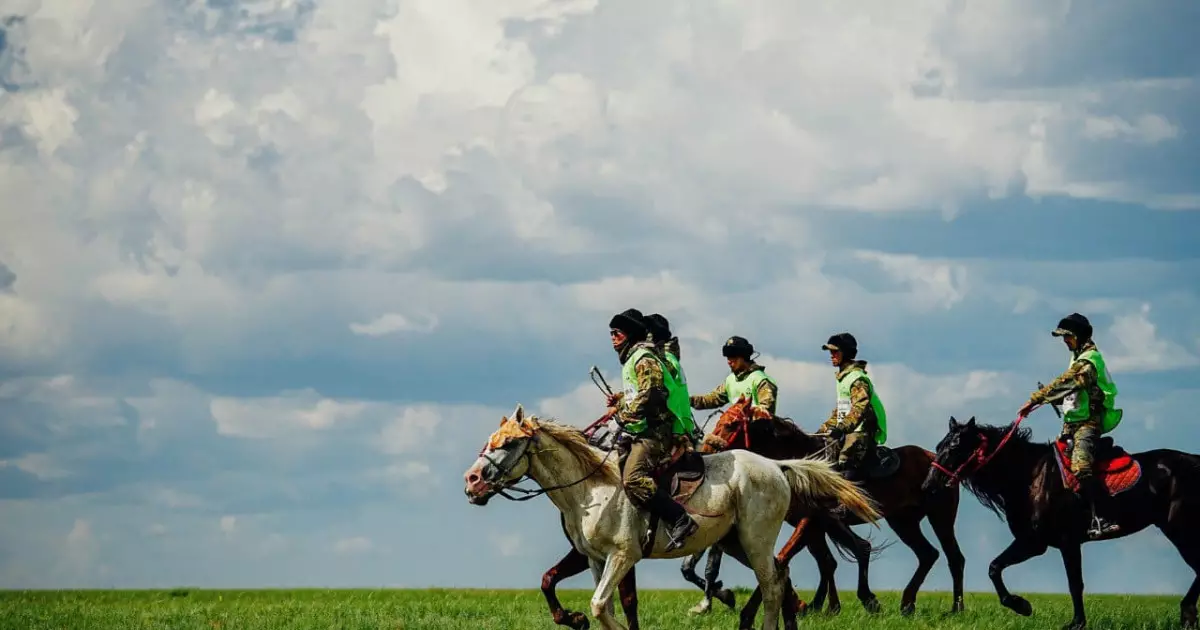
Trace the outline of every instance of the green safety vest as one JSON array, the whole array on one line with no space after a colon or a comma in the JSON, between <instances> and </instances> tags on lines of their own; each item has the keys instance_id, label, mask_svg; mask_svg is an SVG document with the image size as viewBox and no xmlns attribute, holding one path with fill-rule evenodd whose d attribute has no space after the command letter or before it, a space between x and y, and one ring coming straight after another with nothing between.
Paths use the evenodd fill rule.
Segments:
<instances>
[{"instance_id":1,"label":"green safety vest","mask_svg":"<svg viewBox=\"0 0 1200 630\"><path fill-rule=\"evenodd\" d=\"M626 405L638 395L634 366L642 357L649 355L659 362L664 376L664 385L667 390L667 405L673 417L672 432L681 435L690 435L694 429L691 412L690 401L685 379L676 359L673 366L678 370L674 372L657 355L647 348L642 347L636 350L622 366L623 397L622 404ZM625 430L633 434L643 433L647 428L646 420L642 418L624 425ZM672 361L672 354L666 353L668 363Z\"/></svg>"},{"instance_id":2,"label":"green safety vest","mask_svg":"<svg viewBox=\"0 0 1200 630\"><path fill-rule=\"evenodd\" d=\"M877 444L884 444L887 436L886 413L883 405L877 395L872 382L865 372L860 368L854 368L841 379L837 381L837 419L839 423L847 416L851 408L851 386L860 379L865 380L868 386L871 407L874 411L877 421L877 429L875 440ZM853 432L860 433L866 431L863 422Z\"/></svg>"},{"instance_id":3,"label":"green safety vest","mask_svg":"<svg viewBox=\"0 0 1200 630\"><path fill-rule=\"evenodd\" d=\"M728 400L731 403L744 396L750 399L752 405L759 404L757 391L760 384L765 381L777 386L773 378L766 374L763 370L759 369L752 372L739 381L733 373L726 376L725 387ZM776 408L779 403L776 399Z\"/></svg>"},{"instance_id":4,"label":"green safety vest","mask_svg":"<svg viewBox=\"0 0 1200 630\"><path fill-rule=\"evenodd\" d=\"M1069 366L1078 361L1088 361L1095 367L1098 385L1104 395L1103 414L1101 421L1101 433L1108 433L1120 423L1124 411L1115 407L1115 399L1118 392L1101 354L1095 349L1089 349L1069 362ZM1090 416L1091 410L1088 391L1082 389L1073 392L1063 399L1061 405L1064 422L1071 423L1087 420Z\"/></svg>"}]
</instances>

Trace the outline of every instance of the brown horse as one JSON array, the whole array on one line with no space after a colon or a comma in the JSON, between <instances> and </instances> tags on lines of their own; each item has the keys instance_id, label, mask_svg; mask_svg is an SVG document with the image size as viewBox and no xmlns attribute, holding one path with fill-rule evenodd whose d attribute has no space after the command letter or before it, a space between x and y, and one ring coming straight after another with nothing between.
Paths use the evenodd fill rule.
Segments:
<instances>
[{"instance_id":1,"label":"brown horse","mask_svg":"<svg viewBox=\"0 0 1200 630\"><path fill-rule=\"evenodd\" d=\"M1066 628L1085 628L1081 545L1090 541L1087 532L1092 512L1074 491L1079 485L1069 467L1069 441L1031 443L1029 429L1020 427L1023 416L1007 426L977 425L974 416L963 424L950 417L948 434L937 445L937 461L926 480L930 491L955 489L960 481L983 505L1005 519L1015 539L989 564L989 575L1002 605L1025 617L1033 614L1030 602L1008 591L1001 575L1005 569L1039 556L1053 546L1061 552L1075 614ZM1110 494L1112 515L1107 515L1121 527L1119 532L1106 534L1101 540L1113 540L1156 526L1176 548L1186 563L1197 575L1180 603L1180 622L1185 629L1198 627L1197 602L1200 597L1200 542L1195 535L1200 528L1200 456L1167 448L1129 454L1106 437L1101 439L1096 453L1100 474Z\"/></svg>"},{"instance_id":2,"label":"brown horse","mask_svg":"<svg viewBox=\"0 0 1200 630\"><path fill-rule=\"evenodd\" d=\"M959 500L956 488L936 493L924 491L923 486L934 461L934 454L914 444L892 449L877 445L873 459L864 465L866 479L859 482L880 508L880 513L903 543L913 550L918 560L918 567L902 593L900 608L903 615L913 614L918 590L940 554L920 531L921 521L927 518L946 555L953 583L952 613L963 611L963 574L965 561L954 532ZM788 419L754 420L749 415L749 400L730 406L722 415L702 450L747 449L773 459L782 459L814 456L826 451L823 438L807 434ZM821 587L828 588L831 612L840 609L833 572L837 565L823 542L827 533L839 547L851 549L858 563L858 597L868 611L878 611L878 601L869 589L867 575L870 548L863 539L839 542L834 536L836 529L818 519L788 520L797 528L777 557L784 566L806 545L817 562L822 579L810 608L820 609ZM853 525L864 523L852 515L847 515L842 523ZM759 595L757 589L746 607L756 606ZM753 619L753 613L745 609L742 614ZM714 547L709 551L710 555L720 552Z\"/></svg>"}]
</instances>

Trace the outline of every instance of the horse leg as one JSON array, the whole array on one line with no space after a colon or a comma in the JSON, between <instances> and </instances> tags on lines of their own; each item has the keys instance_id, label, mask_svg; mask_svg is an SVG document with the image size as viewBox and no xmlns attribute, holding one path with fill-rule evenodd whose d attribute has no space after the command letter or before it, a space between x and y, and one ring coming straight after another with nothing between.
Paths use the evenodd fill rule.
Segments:
<instances>
[{"instance_id":1,"label":"horse leg","mask_svg":"<svg viewBox=\"0 0 1200 630\"><path fill-rule=\"evenodd\" d=\"M866 611L872 614L880 612L882 607L876 596L869 587L869 565L872 550L869 541L856 534L849 526L842 522L836 522L828 530L829 537L842 547L852 549L858 569L857 596Z\"/></svg>"},{"instance_id":2,"label":"horse leg","mask_svg":"<svg viewBox=\"0 0 1200 630\"><path fill-rule=\"evenodd\" d=\"M636 567L632 567L618 585L618 591L622 608L628 624L628 630L640 630L640 625L638 619L638 604L636 584Z\"/></svg>"},{"instance_id":3,"label":"horse leg","mask_svg":"<svg viewBox=\"0 0 1200 630\"><path fill-rule=\"evenodd\" d=\"M824 541L819 532L815 536L809 526L810 518L803 518L797 524L792 534L778 555L777 560L782 566L786 567L798 552L807 546L815 557L817 553L812 551L813 542L819 540L823 546ZM743 615L752 619L756 616L762 599L761 589L757 587L743 608ZM807 608L795 593L794 588L784 594L785 604L792 614L804 614ZM832 561L832 556L826 547L827 554ZM787 582L791 589L790 573Z\"/></svg>"},{"instance_id":4,"label":"horse leg","mask_svg":"<svg viewBox=\"0 0 1200 630\"><path fill-rule=\"evenodd\" d=\"M1020 596L1011 594L1004 583L1002 575L1004 569L1021 563L1045 553L1047 549L1047 544L1024 538L1017 538L989 564L989 576L1002 605L1023 616L1032 616L1032 606L1027 600Z\"/></svg>"},{"instance_id":5,"label":"horse leg","mask_svg":"<svg viewBox=\"0 0 1200 630\"><path fill-rule=\"evenodd\" d=\"M1074 616L1071 622L1065 626L1063 630L1083 630L1086 626L1083 598L1084 583L1083 578L1081 552L1081 543L1065 541L1061 543L1060 550L1066 571L1074 612Z\"/></svg>"},{"instance_id":6,"label":"horse leg","mask_svg":"<svg viewBox=\"0 0 1200 630\"><path fill-rule=\"evenodd\" d=\"M589 565L588 558L573 548L555 565L548 570L542 577L541 589L555 623L559 625L565 625L575 630L585 630L590 626L587 617L582 613L569 611L563 608L557 597L556 588L558 583L568 578L579 574L588 569Z\"/></svg>"},{"instance_id":7,"label":"horse leg","mask_svg":"<svg viewBox=\"0 0 1200 630\"><path fill-rule=\"evenodd\" d=\"M907 616L915 612L915 602L917 593L921 585L940 556L938 551L921 532L920 521L923 515L915 510L908 510L901 514L888 517L887 521L902 542L912 549L918 560L918 565L912 577L903 591L900 606L901 614Z\"/></svg>"},{"instance_id":8,"label":"horse leg","mask_svg":"<svg viewBox=\"0 0 1200 630\"><path fill-rule=\"evenodd\" d=\"M934 532L946 556L953 583L953 603L950 613L961 612L965 609L963 591L963 585L965 562L965 558L957 541L954 529L957 515L958 501L958 495L956 491L952 501L936 501L929 506L927 517Z\"/></svg>"},{"instance_id":9,"label":"horse leg","mask_svg":"<svg viewBox=\"0 0 1200 630\"><path fill-rule=\"evenodd\" d=\"M784 579L785 584L783 613L785 630L796 630L797 626L795 611L797 607L794 603L798 600L785 566L779 564L776 559L777 569ZM761 582L739 614L739 630L752 630L757 612L762 599ZM740 542L734 534L729 534L719 544L724 552L733 557L746 567L753 569L753 566Z\"/></svg>"},{"instance_id":10,"label":"horse leg","mask_svg":"<svg viewBox=\"0 0 1200 630\"><path fill-rule=\"evenodd\" d=\"M684 579L698 588L704 593L699 603L689 610L690 613L697 614L703 614L709 612L711 605L711 601L708 591L708 586L706 582L700 578L695 571L695 567L706 551L701 551L683 560L681 567L681 573ZM711 554L717 552L716 548L709 548L711 565Z\"/></svg>"},{"instance_id":11,"label":"horse leg","mask_svg":"<svg viewBox=\"0 0 1200 630\"><path fill-rule=\"evenodd\" d=\"M711 606L711 599L715 597L729 608L734 609L737 602L732 591L723 587L722 582L718 579L723 553L720 549L712 549L709 553L705 574L706 590L706 595Z\"/></svg>"},{"instance_id":12,"label":"horse leg","mask_svg":"<svg viewBox=\"0 0 1200 630\"><path fill-rule=\"evenodd\" d=\"M1197 611L1197 602L1200 597L1200 546L1195 539L1194 529L1185 532L1183 528L1173 529L1162 528L1167 537L1175 546L1187 564L1198 574L1180 602L1180 616L1181 626L1186 629L1195 629L1200 628Z\"/></svg>"},{"instance_id":13,"label":"horse leg","mask_svg":"<svg viewBox=\"0 0 1200 630\"><path fill-rule=\"evenodd\" d=\"M605 630L627 630L615 618L612 608L612 595L617 584L634 565L635 561L631 559L622 552L618 551L609 555L605 562L590 604L591 612Z\"/></svg>"}]
</instances>

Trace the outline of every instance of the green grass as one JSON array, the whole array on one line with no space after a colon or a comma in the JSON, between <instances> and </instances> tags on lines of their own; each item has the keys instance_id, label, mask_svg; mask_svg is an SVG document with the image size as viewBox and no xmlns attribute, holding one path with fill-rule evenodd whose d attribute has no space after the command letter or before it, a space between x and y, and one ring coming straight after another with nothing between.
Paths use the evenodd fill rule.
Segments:
<instances>
[{"instance_id":1,"label":"green grass","mask_svg":"<svg viewBox=\"0 0 1200 630\"><path fill-rule=\"evenodd\" d=\"M0 630L103 630L112 629L244 630L533 630L559 628L552 623L540 592L533 590L246 590L232 591L179 589L158 591L0 591ZM839 616L810 615L800 621L802 628L864 630L869 627L884 630L943 628L1017 629L1022 628L1058 628L1070 619L1070 600L1063 595L1027 595L1035 607L1034 616L1024 619L1000 607L993 593L971 593L966 596L967 612L954 618L944 617L950 601L947 593L924 592L919 595L917 614L907 619L898 614L899 593L879 592L885 611L875 617L867 616L851 592L843 592L843 610ZM1178 596L1133 596L1091 595L1086 597L1090 628L1178 628ZM699 600L697 590L668 591L648 590L641 592L639 614L644 630L736 629L737 615L714 601L715 611L704 617L691 617L686 610ZM586 611L590 591L562 589L559 595L567 609ZM748 592L738 590L738 607L745 603ZM812 592L800 591L807 602Z\"/></svg>"}]
</instances>

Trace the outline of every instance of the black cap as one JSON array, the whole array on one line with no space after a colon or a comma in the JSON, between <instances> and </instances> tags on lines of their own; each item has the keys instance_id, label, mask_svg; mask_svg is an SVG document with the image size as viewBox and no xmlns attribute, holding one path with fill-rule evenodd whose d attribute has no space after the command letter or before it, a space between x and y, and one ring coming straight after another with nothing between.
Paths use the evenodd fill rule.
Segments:
<instances>
[{"instance_id":1,"label":"black cap","mask_svg":"<svg viewBox=\"0 0 1200 630\"><path fill-rule=\"evenodd\" d=\"M613 316L609 323L610 329L616 329L626 334L630 339L639 340L644 339L648 332L645 324L644 317L639 310L631 308L624 311Z\"/></svg>"},{"instance_id":2,"label":"black cap","mask_svg":"<svg viewBox=\"0 0 1200 630\"><path fill-rule=\"evenodd\" d=\"M660 314L656 313L645 316L644 320L646 327L650 335L657 341L665 341L671 338L671 333L668 320Z\"/></svg>"},{"instance_id":3,"label":"black cap","mask_svg":"<svg viewBox=\"0 0 1200 630\"><path fill-rule=\"evenodd\" d=\"M749 359L754 353L754 349L751 343L744 338L739 336L731 336L725 343L722 348L722 355L728 358L737 357L741 357Z\"/></svg>"},{"instance_id":4,"label":"black cap","mask_svg":"<svg viewBox=\"0 0 1200 630\"><path fill-rule=\"evenodd\" d=\"M1053 336L1062 336L1071 335L1083 340L1090 339L1093 331L1091 324L1086 317L1078 313L1073 313L1060 320L1055 330L1051 331Z\"/></svg>"},{"instance_id":5,"label":"black cap","mask_svg":"<svg viewBox=\"0 0 1200 630\"><path fill-rule=\"evenodd\" d=\"M833 350L840 351L845 357L850 358L856 356L857 352L857 341L849 332L844 332L832 335L822 347L823 350Z\"/></svg>"}]
</instances>

